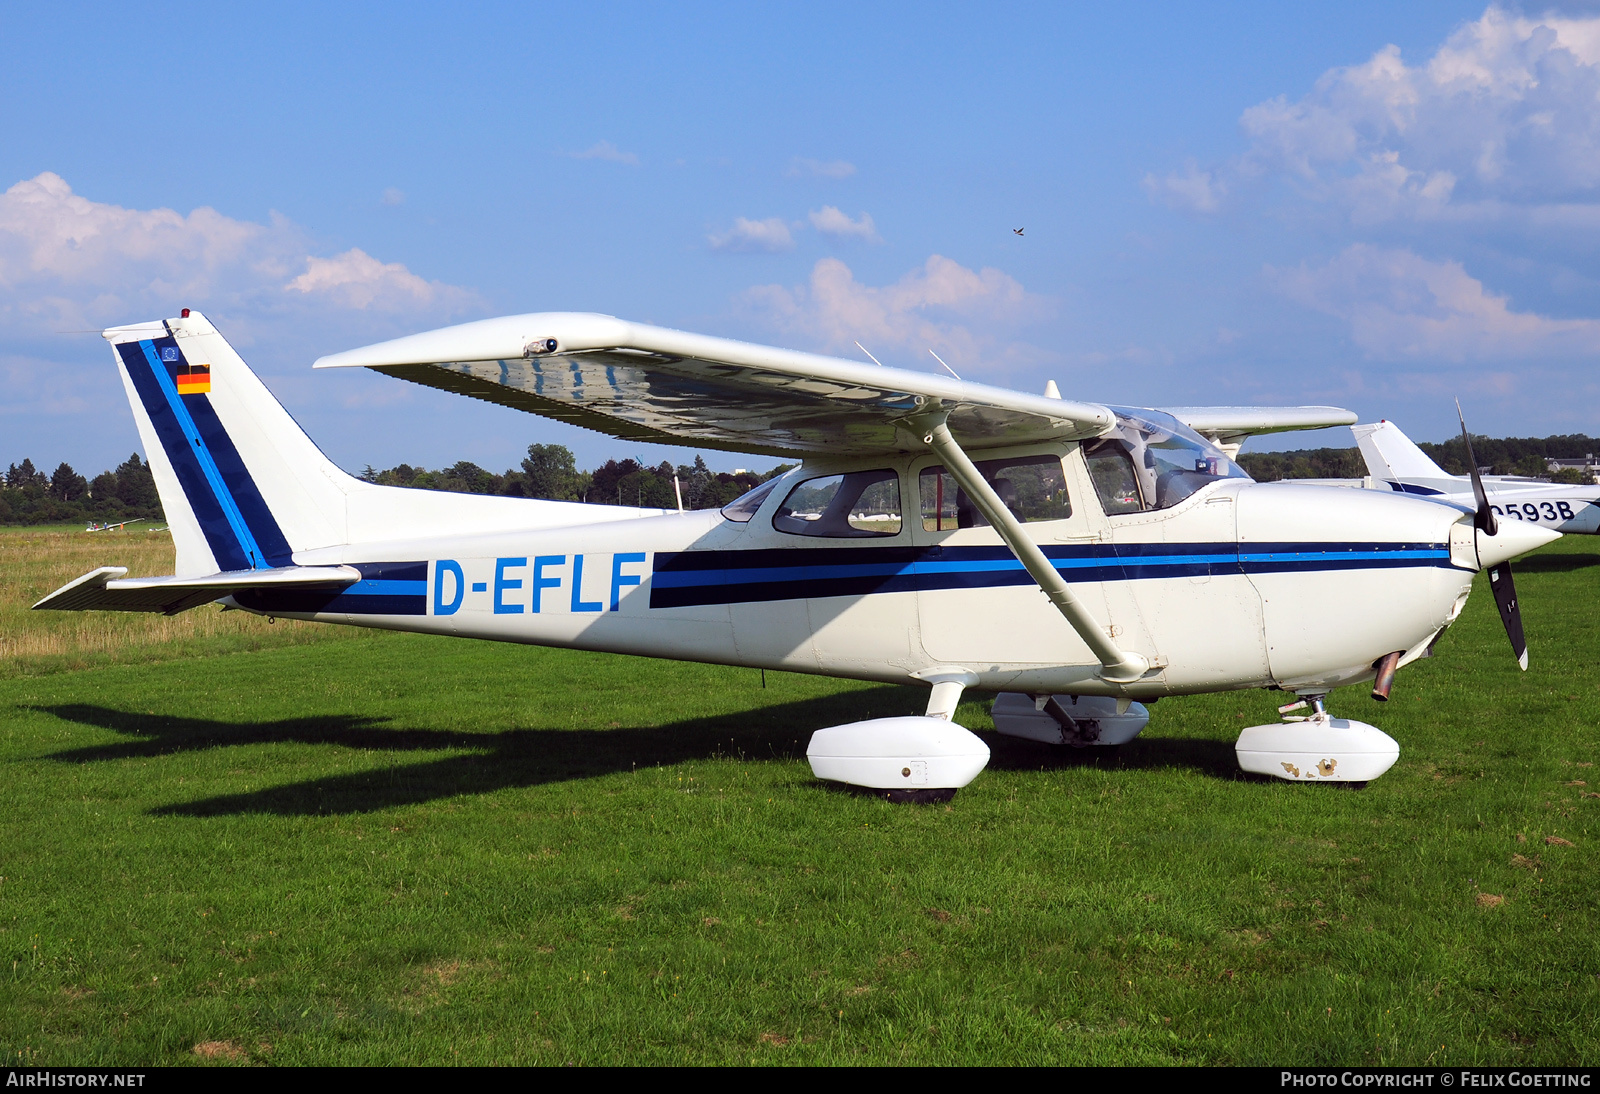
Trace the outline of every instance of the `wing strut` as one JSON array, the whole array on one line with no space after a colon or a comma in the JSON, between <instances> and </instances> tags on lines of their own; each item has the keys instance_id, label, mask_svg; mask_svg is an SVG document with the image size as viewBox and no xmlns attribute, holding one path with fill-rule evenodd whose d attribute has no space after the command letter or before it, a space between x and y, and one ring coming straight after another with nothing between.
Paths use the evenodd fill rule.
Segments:
<instances>
[{"instance_id":1,"label":"wing strut","mask_svg":"<svg viewBox=\"0 0 1600 1094\"><path fill-rule=\"evenodd\" d=\"M944 413L935 416L920 417L914 421L925 433L923 440L942 458L946 467L1053 604L1101 662L1100 676L1111 683L1124 684L1140 679L1149 668L1149 662L1139 654L1121 650L1077 598L1061 576L967 456L948 429Z\"/></svg>"}]
</instances>

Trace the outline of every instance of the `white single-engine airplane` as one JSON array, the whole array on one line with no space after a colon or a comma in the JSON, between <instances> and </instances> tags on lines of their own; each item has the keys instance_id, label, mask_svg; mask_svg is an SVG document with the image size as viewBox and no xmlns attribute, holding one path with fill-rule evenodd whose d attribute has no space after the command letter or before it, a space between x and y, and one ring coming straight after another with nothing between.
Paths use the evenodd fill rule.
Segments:
<instances>
[{"instance_id":1,"label":"white single-engine airplane","mask_svg":"<svg viewBox=\"0 0 1600 1094\"><path fill-rule=\"evenodd\" d=\"M1447 503L1476 508L1477 502L1471 476L1453 476L1444 471L1391 421L1351 427L1374 487L1412 494ZM1496 516L1532 522L1566 533L1600 534L1600 485L1557 484L1513 476L1479 476L1492 511Z\"/></svg>"},{"instance_id":2,"label":"white single-engine airplane","mask_svg":"<svg viewBox=\"0 0 1600 1094\"><path fill-rule=\"evenodd\" d=\"M1071 745L1118 745L1141 730L1149 717L1139 699L1248 688L1293 690L1314 715L1245 730L1236 749L1244 769L1300 781L1366 781L1389 769L1399 745L1371 725L1328 716L1322 698L1331 687L1376 677L1374 695L1386 699L1396 668L1424 655L1464 607L1476 571L1493 566L1510 589L1509 559L1557 537L1532 523L1501 523L1396 493L1254 484L1221 449L1253 433L1352 423L1354 414L1334 408L1185 408L1171 413L1032 396L975 383L571 313L529 314L466 324L321 358L316 368L362 367L632 439L802 458L803 464L717 511L678 512L424 491L366 484L328 461L205 318L186 309L179 318L107 331L176 542L176 576L126 579L126 568L100 567L40 601L35 608L178 612L210 601L272 616L928 685L927 714L818 729L807 751L816 775L909 800L945 799L986 766L988 746L950 719L965 688L1003 693L993 711L998 731ZM1508 602L1513 647L1525 657L1513 595Z\"/></svg>"}]
</instances>

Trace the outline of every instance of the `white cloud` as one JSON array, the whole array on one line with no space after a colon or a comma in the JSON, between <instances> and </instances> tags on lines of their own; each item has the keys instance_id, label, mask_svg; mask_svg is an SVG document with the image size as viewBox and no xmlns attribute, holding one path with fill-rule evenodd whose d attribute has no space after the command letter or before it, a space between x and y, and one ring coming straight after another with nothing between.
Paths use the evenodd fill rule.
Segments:
<instances>
[{"instance_id":1,"label":"white cloud","mask_svg":"<svg viewBox=\"0 0 1600 1094\"><path fill-rule=\"evenodd\" d=\"M798 157L792 160L786 174L792 177L815 177L833 179L842 179L854 175L858 169L853 164L843 160L823 161Z\"/></svg>"},{"instance_id":2,"label":"white cloud","mask_svg":"<svg viewBox=\"0 0 1600 1094\"><path fill-rule=\"evenodd\" d=\"M756 221L739 216L730 230L708 236L708 242L714 250L745 253L758 252L773 253L793 249L794 242L789 226L780 218L774 217Z\"/></svg>"},{"instance_id":3,"label":"white cloud","mask_svg":"<svg viewBox=\"0 0 1600 1094\"><path fill-rule=\"evenodd\" d=\"M1142 183L1148 194L1174 208L1203 213L1216 212L1226 192L1226 186L1210 172L1202 172L1191 160L1182 174L1174 174L1161 178L1147 174Z\"/></svg>"},{"instance_id":4,"label":"white cloud","mask_svg":"<svg viewBox=\"0 0 1600 1094\"><path fill-rule=\"evenodd\" d=\"M1283 95L1245 110L1240 123L1251 144L1247 152L1227 167L1205 172L1191 165L1186 172L1145 180L1151 195L1199 212L1216 211L1227 194L1253 179L1278 178L1288 181L1303 198L1340 207L1357 223L1374 224L1398 219L1445 220L1466 223L1522 218L1547 223L1593 222L1600 167L1600 16L1547 14L1536 18L1491 5L1480 18L1459 28L1422 63L1408 65L1395 45L1386 46L1364 63L1325 71L1311 92L1293 101Z\"/></svg>"},{"instance_id":5,"label":"white cloud","mask_svg":"<svg viewBox=\"0 0 1600 1094\"><path fill-rule=\"evenodd\" d=\"M123 280L128 266L138 263L157 277L174 277L187 268L190 279L236 262L270 244L278 225L268 226L232 220L205 206L184 217L171 209L135 210L93 202L74 193L62 177L48 171L30 180L18 182L0 196L0 288L47 280L73 285L104 286Z\"/></svg>"},{"instance_id":6,"label":"white cloud","mask_svg":"<svg viewBox=\"0 0 1600 1094\"><path fill-rule=\"evenodd\" d=\"M634 153L622 151L609 141L601 140L589 148L580 152L570 153L571 158L582 160L598 160L636 166L640 163L638 156Z\"/></svg>"},{"instance_id":7,"label":"white cloud","mask_svg":"<svg viewBox=\"0 0 1600 1094\"><path fill-rule=\"evenodd\" d=\"M823 208L809 213L810 224L817 230L825 234L846 237L855 237L870 242L882 242L870 215L864 212L855 221L835 206L824 206Z\"/></svg>"},{"instance_id":8,"label":"white cloud","mask_svg":"<svg viewBox=\"0 0 1600 1094\"><path fill-rule=\"evenodd\" d=\"M1268 278L1285 296L1347 322L1352 340L1373 358L1480 363L1575 357L1588 358L1600 351L1600 320L1554 318L1512 309L1507 298L1490 292L1457 261L1431 261L1409 251L1356 243L1321 268L1267 269Z\"/></svg>"},{"instance_id":9,"label":"white cloud","mask_svg":"<svg viewBox=\"0 0 1600 1094\"><path fill-rule=\"evenodd\" d=\"M853 343L858 340L876 352L883 346L923 355L930 347L954 363L972 365L998 357L1016 359L1039 356L1031 347L1003 340L1003 334L1017 325L1048 314L1048 301L1027 292L1019 282L993 267L975 271L937 254L893 284L877 287L860 284L846 264L832 257L816 262L808 286L791 288L771 284L749 290L744 298L765 322L787 333L796 334L822 348L855 354Z\"/></svg>"},{"instance_id":10,"label":"white cloud","mask_svg":"<svg viewBox=\"0 0 1600 1094\"><path fill-rule=\"evenodd\" d=\"M205 206L186 215L165 208L143 210L96 202L77 194L60 176L47 172L0 193L0 329L16 336L55 330L93 328L169 314L184 306L225 310L242 321L281 309L287 300L302 301L323 316L404 308L439 321L475 306L475 298L465 290L418 278L400 264L384 264L356 249L330 259L316 256L304 230L277 214L264 224L233 219Z\"/></svg>"},{"instance_id":11,"label":"white cloud","mask_svg":"<svg viewBox=\"0 0 1600 1094\"><path fill-rule=\"evenodd\" d=\"M404 192L397 188L391 186L384 189L380 196L380 201L383 205L390 206L397 206L403 204L405 200L405 196Z\"/></svg>"},{"instance_id":12,"label":"white cloud","mask_svg":"<svg viewBox=\"0 0 1600 1094\"><path fill-rule=\"evenodd\" d=\"M344 308L394 310L419 306L428 307L466 294L454 287L423 280L399 263L382 263L359 249L352 249L331 258L308 257L306 271L283 287L288 290L332 300Z\"/></svg>"}]
</instances>

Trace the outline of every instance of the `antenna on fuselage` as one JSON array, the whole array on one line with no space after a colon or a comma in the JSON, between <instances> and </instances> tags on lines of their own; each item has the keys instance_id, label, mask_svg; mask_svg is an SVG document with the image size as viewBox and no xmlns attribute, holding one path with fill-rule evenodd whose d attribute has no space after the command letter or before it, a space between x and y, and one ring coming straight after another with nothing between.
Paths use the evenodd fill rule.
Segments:
<instances>
[{"instance_id":1,"label":"antenna on fuselage","mask_svg":"<svg viewBox=\"0 0 1600 1094\"><path fill-rule=\"evenodd\" d=\"M959 381L961 378L939 355L930 348L929 352L935 359L951 376Z\"/></svg>"},{"instance_id":2,"label":"antenna on fuselage","mask_svg":"<svg viewBox=\"0 0 1600 1094\"><path fill-rule=\"evenodd\" d=\"M859 341L855 341L855 343L862 352L876 365L883 367L880 361L877 360Z\"/></svg>"}]
</instances>

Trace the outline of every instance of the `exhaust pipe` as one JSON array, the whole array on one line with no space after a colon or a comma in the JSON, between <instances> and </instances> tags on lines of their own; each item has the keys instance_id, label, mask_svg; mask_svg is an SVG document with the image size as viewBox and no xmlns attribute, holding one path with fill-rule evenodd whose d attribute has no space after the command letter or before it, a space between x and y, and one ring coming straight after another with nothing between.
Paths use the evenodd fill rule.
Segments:
<instances>
[{"instance_id":1,"label":"exhaust pipe","mask_svg":"<svg viewBox=\"0 0 1600 1094\"><path fill-rule=\"evenodd\" d=\"M1388 702L1400 658L1403 656L1404 651L1395 651L1386 655L1374 663L1377 674L1371 694L1374 700Z\"/></svg>"}]
</instances>

